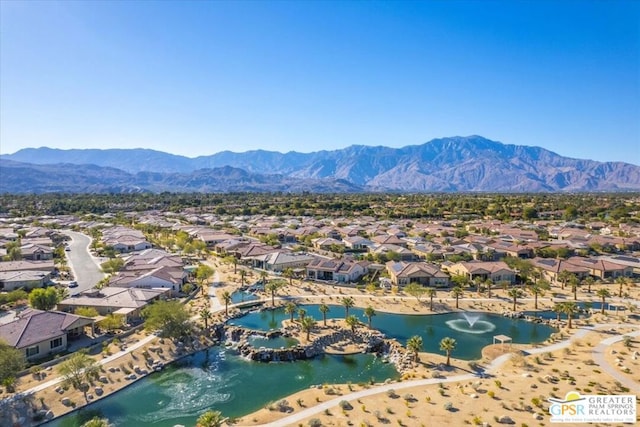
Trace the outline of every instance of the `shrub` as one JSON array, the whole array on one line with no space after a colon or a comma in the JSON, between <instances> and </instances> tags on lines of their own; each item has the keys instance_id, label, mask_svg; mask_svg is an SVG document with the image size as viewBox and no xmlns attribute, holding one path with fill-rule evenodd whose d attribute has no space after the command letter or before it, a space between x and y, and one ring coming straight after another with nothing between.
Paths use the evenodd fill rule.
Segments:
<instances>
[{"instance_id":1,"label":"shrub","mask_svg":"<svg viewBox=\"0 0 640 427\"><path fill-rule=\"evenodd\" d=\"M311 427L320 427L322 426L322 422L318 419L316 418L314 418L309 420L308 425Z\"/></svg>"},{"instance_id":2,"label":"shrub","mask_svg":"<svg viewBox=\"0 0 640 427\"><path fill-rule=\"evenodd\" d=\"M277 409L281 412L287 412L291 409L290 408L288 401L285 399L281 399L283 400L278 401L276 405Z\"/></svg>"},{"instance_id":3,"label":"shrub","mask_svg":"<svg viewBox=\"0 0 640 427\"><path fill-rule=\"evenodd\" d=\"M445 410L450 411L454 408L452 403L450 402L446 402L443 406Z\"/></svg>"},{"instance_id":4,"label":"shrub","mask_svg":"<svg viewBox=\"0 0 640 427\"><path fill-rule=\"evenodd\" d=\"M352 410L353 408L353 407L348 401L344 400L343 400L339 402L339 407L344 410Z\"/></svg>"}]
</instances>

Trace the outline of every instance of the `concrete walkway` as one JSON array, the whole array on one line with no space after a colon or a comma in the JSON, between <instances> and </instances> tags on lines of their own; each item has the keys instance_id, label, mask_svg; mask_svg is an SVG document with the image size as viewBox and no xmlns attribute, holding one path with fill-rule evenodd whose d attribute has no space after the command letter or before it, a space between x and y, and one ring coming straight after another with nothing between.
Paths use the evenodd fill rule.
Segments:
<instances>
[{"instance_id":1,"label":"concrete walkway","mask_svg":"<svg viewBox=\"0 0 640 427\"><path fill-rule=\"evenodd\" d=\"M613 344L624 339L624 336L636 337L640 336L640 330L627 334L614 336L601 341L594 349L592 352L593 359L602 369L604 371L636 394L640 393L640 384L639 384L620 372L613 366L606 361L605 354L606 349Z\"/></svg>"},{"instance_id":2,"label":"concrete walkway","mask_svg":"<svg viewBox=\"0 0 640 427\"><path fill-rule=\"evenodd\" d=\"M476 374L464 374L443 378L416 380L382 385L341 396L273 422L262 425L268 427L277 427L285 425L293 425L309 417L336 406L343 400L351 401L364 397L386 392L392 389L399 390L419 386L425 386L434 384L466 381L479 378ZM640 336L640 330L632 333L606 338L597 345L592 352L594 360L600 367L615 379L636 392L640 392L640 385L619 372L604 359L604 352L610 345L623 339L624 335L635 336ZM583 328L578 331L567 340L547 346L525 350L530 354L537 354L559 350L570 346L573 340L582 338L587 334L595 330L617 327L629 327L629 324L603 324L592 327ZM510 358L511 354L505 354L495 359L486 367L485 372L490 374L500 368Z\"/></svg>"},{"instance_id":3,"label":"concrete walkway","mask_svg":"<svg viewBox=\"0 0 640 427\"><path fill-rule=\"evenodd\" d=\"M216 296L215 287L219 286L220 280L220 274L216 271L213 277L213 282L208 288L208 294L210 301L210 309L212 313L224 310L224 306Z\"/></svg>"}]
</instances>

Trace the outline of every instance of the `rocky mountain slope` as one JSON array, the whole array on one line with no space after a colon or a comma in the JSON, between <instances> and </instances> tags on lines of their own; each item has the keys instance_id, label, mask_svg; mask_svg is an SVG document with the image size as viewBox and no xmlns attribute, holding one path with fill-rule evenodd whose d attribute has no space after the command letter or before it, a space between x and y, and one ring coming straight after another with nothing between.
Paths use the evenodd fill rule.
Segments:
<instances>
[{"instance_id":1,"label":"rocky mountain slope","mask_svg":"<svg viewBox=\"0 0 640 427\"><path fill-rule=\"evenodd\" d=\"M424 144L399 148L360 146L351 146L341 150L301 153L295 152L283 153L260 150L237 153L226 151L208 156L189 158L151 150L136 149L126 150L58 150L46 148L26 149L10 155L2 155L2 159L43 165L61 163L81 165L91 164L125 171L127 179L116 184L153 191L170 188L174 191L295 191L305 186L310 191L484 191L493 192L586 191L617 191L640 190L640 166L620 162L601 162L563 157L544 148L503 144L477 136L436 139ZM105 172L108 176L112 171L108 168Z\"/></svg>"}]
</instances>

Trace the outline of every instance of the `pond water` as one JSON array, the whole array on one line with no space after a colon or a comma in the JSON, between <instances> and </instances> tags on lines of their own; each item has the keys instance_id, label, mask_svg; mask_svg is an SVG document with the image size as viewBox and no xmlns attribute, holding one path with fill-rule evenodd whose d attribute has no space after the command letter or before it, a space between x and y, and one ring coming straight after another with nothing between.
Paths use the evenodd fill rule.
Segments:
<instances>
[{"instance_id":1,"label":"pond water","mask_svg":"<svg viewBox=\"0 0 640 427\"><path fill-rule=\"evenodd\" d=\"M296 346L299 342L296 338L286 337L281 336L272 338L268 338L259 336L253 336L248 339L249 344L256 348L264 347L267 348L287 348Z\"/></svg>"},{"instance_id":2,"label":"pond water","mask_svg":"<svg viewBox=\"0 0 640 427\"><path fill-rule=\"evenodd\" d=\"M200 414L209 409L220 410L226 417L239 417L255 411L269 403L316 384L375 382L383 382L389 378L397 378L398 374L393 365L367 354L344 356L327 355L310 360L287 363L261 363L248 361L238 356L231 350L215 347L172 364L160 372L154 373L123 390L105 398L79 411L46 424L47 427L76 427L96 415L106 417L117 427L170 427L180 424L192 427ZM292 400L289 405L297 405Z\"/></svg>"},{"instance_id":3,"label":"pond water","mask_svg":"<svg viewBox=\"0 0 640 427\"><path fill-rule=\"evenodd\" d=\"M544 324L538 324L517 319L511 319L495 314L473 313L452 313L433 315L407 315L383 313L379 312L372 319L372 327L381 331L391 338L395 338L404 344L412 335L420 335L423 339L424 352L440 353L439 343L442 338L449 337L456 339L457 345L451 356L461 359L470 360L481 358L481 348L493 342L493 336L501 334L510 336L514 343L537 343L545 341L556 329ZM233 319L230 323L251 329L264 331L280 328L283 320L290 317L282 308L274 310L267 310L259 312L251 312L244 316ZM331 305L326 319L345 318L345 310L343 306ZM312 316L322 324L322 314L319 310L319 305L303 305L307 316ZM366 325L368 321L362 308L353 308L349 309L349 314L353 314Z\"/></svg>"},{"instance_id":4,"label":"pond water","mask_svg":"<svg viewBox=\"0 0 640 427\"><path fill-rule=\"evenodd\" d=\"M345 356L326 355L310 360L287 363L260 363L248 361L238 356L233 350L215 347L191 356L143 379L123 390L79 411L48 423L48 427L76 427L96 415L104 416L117 426L171 427L177 424L194 425L198 416L208 409L220 410L225 416L236 417L248 414L272 402L315 384L380 381L399 376L394 367L368 354ZM458 340L452 355L457 358L471 360L481 357L481 348L492 343L493 335L504 334L510 336L514 343L535 343L545 341L555 329L545 325L507 318L497 315L465 312L434 315L405 315L378 313L372 318L372 326L403 343L414 334L423 337L424 351L439 353L439 341L448 336ZM253 312L229 322L257 330L279 329L282 320L290 318L282 309ZM263 339L258 346L286 347L290 344L284 337L275 341ZM332 305L326 318L344 318L345 310L343 306ZM307 314L322 322L319 305L304 305ZM368 323L362 308L350 308L350 314L356 315L364 324Z\"/></svg>"},{"instance_id":5,"label":"pond water","mask_svg":"<svg viewBox=\"0 0 640 427\"><path fill-rule=\"evenodd\" d=\"M239 291L234 291L231 295L231 304L236 304L244 302L259 300L259 297L253 293L247 291L241 290L237 290Z\"/></svg>"},{"instance_id":6,"label":"pond water","mask_svg":"<svg viewBox=\"0 0 640 427\"><path fill-rule=\"evenodd\" d=\"M577 302L577 305L582 311L573 316L574 319L585 319L590 317L589 310L600 312L602 306L601 302L594 301L592 302ZM537 311L533 310L531 311L525 311L523 314L534 317L539 317L543 319L557 319L557 313L551 310L539 310ZM626 310L626 307L619 305L609 304L608 301L605 305L605 311L608 310ZM566 315L560 312L560 319L564 320L568 319Z\"/></svg>"}]
</instances>

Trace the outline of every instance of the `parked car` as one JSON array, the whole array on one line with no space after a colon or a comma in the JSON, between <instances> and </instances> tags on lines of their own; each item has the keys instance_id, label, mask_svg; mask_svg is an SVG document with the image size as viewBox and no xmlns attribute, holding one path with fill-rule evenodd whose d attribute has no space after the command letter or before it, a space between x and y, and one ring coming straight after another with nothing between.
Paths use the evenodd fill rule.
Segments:
<instances>
[{"instance_id":1,"label":"parked car","mask_svg":"<svg viewBox=\"0 0 640 427\"><path fill-rule=\"evenodd\" d=\"M75 281L71 281L68 286L69 288L73 288L78 287L78 283Z\"/></svg>"}]
</instances>

